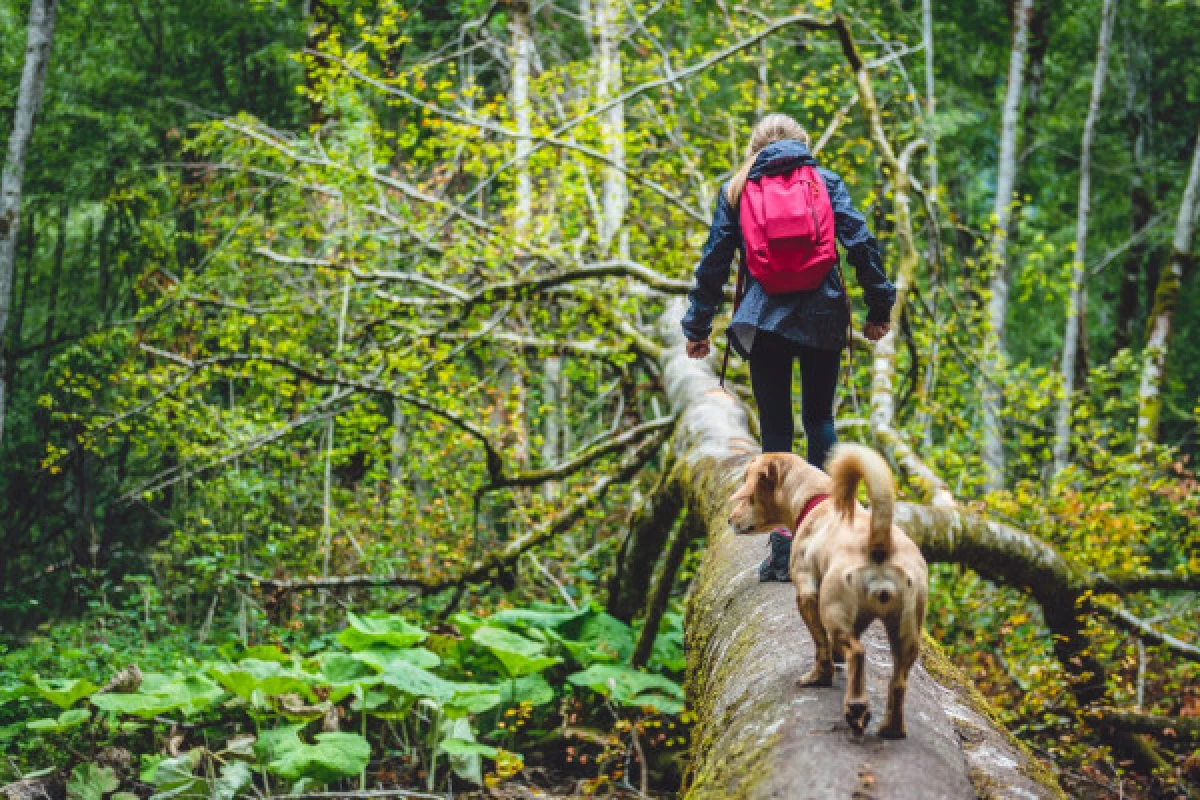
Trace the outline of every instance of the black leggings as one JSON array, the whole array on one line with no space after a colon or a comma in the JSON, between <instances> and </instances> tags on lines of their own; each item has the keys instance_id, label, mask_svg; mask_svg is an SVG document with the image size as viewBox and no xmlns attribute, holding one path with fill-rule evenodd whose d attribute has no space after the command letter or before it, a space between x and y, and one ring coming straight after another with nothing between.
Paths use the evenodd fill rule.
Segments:
<instances>
[{"instance_id":1,"label":"black leggings","mask_svg":"<svg viewBox=\"0 0 1200 800\"><path fill-rule=\"evenodd\" d=\"M833 403L837 382L841 352L815 349L795 343L777 334L760 330L756 332L749 360L752 387L759 413L763 452L791 452L794 438L794 420L792 406L792 366L794 358L800 361L802 419L808 445L807 459L812 464L820 468L837 440L834 424Z\"/></svg>"}]
</instances>

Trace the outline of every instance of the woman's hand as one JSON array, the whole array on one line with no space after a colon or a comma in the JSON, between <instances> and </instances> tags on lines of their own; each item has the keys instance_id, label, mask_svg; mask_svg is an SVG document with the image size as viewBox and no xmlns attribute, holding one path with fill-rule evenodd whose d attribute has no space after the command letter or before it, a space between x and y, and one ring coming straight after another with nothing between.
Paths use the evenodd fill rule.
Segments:
<instances>
[{"instance_id":1,"label":"woman's hand","mask_svg":"<svg viewBox=\"0 0 1200 800\"><path fill-rule=\"evenodd\" d=\"M686 344L686 352L688 356L693 359L698 359L703 358L709 354L711 348L709 338L701 341L688 341Z\"/></svg>"},{"instance_id":2,"label":"woman's hand","mask_svg":"<svg viewBox=\"0 0 1200 800\"><path fill-rule=\"evenodd\" d=\"M876 342L882 338L890 332L890 323L875 323L867 321L864 325L863 332L865 337L872 342Z\"/></svg>"}]
</instances>

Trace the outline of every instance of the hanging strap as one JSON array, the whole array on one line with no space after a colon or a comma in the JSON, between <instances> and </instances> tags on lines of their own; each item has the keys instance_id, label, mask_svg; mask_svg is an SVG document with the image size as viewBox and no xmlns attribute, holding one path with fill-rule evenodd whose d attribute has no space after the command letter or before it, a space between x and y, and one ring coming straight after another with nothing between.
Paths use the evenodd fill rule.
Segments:
<instances>
[{"instance_id":1,"label":"hanging strap","mask_svg":"<svg viewBox=\"0 0 1200 800\"><path fill-rule=\"evenodd\" d=\"M849 296L849 292L839 260L836 267L846 303L848 318L847 339L848 359L847 370L842 374L843 390L852 378L854 359L853 355L854 349L854 335L853 312Z\"/></svg>"},{"instance_id":2,"label":"hanging strap","mask_svg":"<svg viewBox=\"0 0 1200 800\"><path fill-rule=\"evenodd\" d=\"M744 262L744 258L740 247L737 253L738 268L733 305L733 314L735 315L744 296L746 280L745 276L746 272ZM726 337L727 337L719 380L721 388L724 389L729 357L731 333L727 330Z\"/></svg>"}]
</instances>

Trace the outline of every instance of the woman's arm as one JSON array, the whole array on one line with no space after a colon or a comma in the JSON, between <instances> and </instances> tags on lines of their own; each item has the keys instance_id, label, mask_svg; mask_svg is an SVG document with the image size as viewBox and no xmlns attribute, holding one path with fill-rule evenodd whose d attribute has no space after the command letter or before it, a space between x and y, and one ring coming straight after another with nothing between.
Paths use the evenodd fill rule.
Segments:
<instances>
[{"instance_id":1,"label":"woman's arm","mask_svg":"<svg viewBox=\"0 0 1200 800\"><path fill-rule=\"evenodd\" d=\"M694 288L689 292L690 306L683 318L682 325L686 338L693 342L703 342L709 338L712 328L712 322L724 299L724 286L729 277L731 263L737 250L741 245L741 233L739 225L723 186L720 192L708 238L695 271Z\"/></svg>"},{"instance_id":2,"label":"woman's arm","mask_svg":"<svg viewBox=\"0 0 1200 800\"><path fill-rule=\"evenodd\" d=\"M865 216L855 208L843 181L835 172L821 168L834 212L837 235L845 251L846 259L855 269L857 279L864 292L864 298L868 308L867 323L877 325L888 325L896 294L894 285L887 278L878 244L868 227Z\"/></svg>"}]
</instances>

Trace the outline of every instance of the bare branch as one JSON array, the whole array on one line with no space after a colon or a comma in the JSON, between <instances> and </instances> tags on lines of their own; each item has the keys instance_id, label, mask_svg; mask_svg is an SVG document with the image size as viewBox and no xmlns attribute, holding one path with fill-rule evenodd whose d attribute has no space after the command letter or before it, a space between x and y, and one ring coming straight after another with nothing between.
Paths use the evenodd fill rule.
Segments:
<instances>
[{"instance_id":1,"label":"bare branch","mask_svg":"<svg viewBox=\"0 0 1200 800\"><path fill-rule=\"evenodd\" d=\"M1151 734L1159 738L1200 740L1200 717L1192 716L1166 716L1104 707L1089 711L1089 716L1094 716L1102 723L1123 729L1130 732Z\"/></svg>"},{"instance_id":2,"label":"bare branch","mask_svg":"<svg viewBox=\"0 0 1200 800\"><path fill-rule=\"evenodd\" d=\"M1157 629L1145 621L1119 606L1091 596L1088 602L1088 606L1112 621L1115 625L1149 643L1165 646L1178 656L1194 662L1200 662L1200 647L1190 644Z\"/></svg>"},{"instance_id":3,"label":"bare branch","mask_svg":"<svg viewBox=\"0 0 1200 800\"><path fill-rule=\"evenodd\" d=\"M480 489L480 494L501 489L534 486L555 480L560 480L578 471L601 457L623 449L652 432L671 431L678 417L672 416L640 424L615 437L593 444L566 461L553 467L525 472L510 476L502 476Z\"/></svg>"},{"instance_id":4,"label":"bare branch","mask_svg":"<svg viewBox=\"0 0 1200 800\"><path fill-rule=\"evenodd\" d=\"M364 575L294 580L277 580L246 572L235 573L238 579L260 585L281 594L322 589L343 589L373 587L399 587L413 589L423 595L434 594L460 585L484 582L497 569L509 566L530 549L568 530L591 511L612 486L628 482L663 445L672 427L662 427L654 435L626 455L615 472L598 478L588 490L578 493L574 500L540 525L515 538L499 550L473 563L456 576L437 580L397 576L378 576Z\"/></svg>"}]
</instances>

